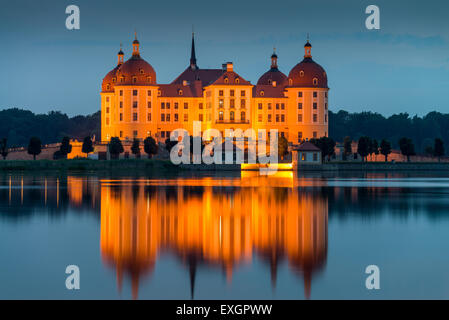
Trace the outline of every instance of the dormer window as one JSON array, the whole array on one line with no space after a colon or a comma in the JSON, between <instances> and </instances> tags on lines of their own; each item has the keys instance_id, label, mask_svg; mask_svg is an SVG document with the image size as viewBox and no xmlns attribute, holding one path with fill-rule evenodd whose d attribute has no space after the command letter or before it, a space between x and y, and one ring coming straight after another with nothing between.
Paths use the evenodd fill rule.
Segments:
<instances>
[{"instance_id":1,"label":"dormer window","mask_svg":"<svg viewBox=\"0 0 449 320\"><path fill-rule=\"evenodd\" d=\"M137 77L133 77L132 81L134 82L132 83L136 83L137 81Z\"/></svg>"},{"instance_id":2,"label":"dormer window","mask_svg":"<svg viewBox=\"0 0 449 320\"><path fill-rule=\"evenodd\" d=\"M152 76L148 76L147 78L147 82L150 83L151 83L152 78L150 77Z\"/></svg>"},{"instance_id":3,"label":"dormer window","mask_svg":"<svg viewBox=\"0 0 449 320\"><path fill-rule=\"evenodd\" d=\"M228 79L226 76L224 79L224 82L227 84L229 80Z\"/></svg>"},{"instance_id":4,"label":"dormer window","mask_svg":"<svg viewBox=\"0 0 449 320\"><path fill-rule=\"evenodd\" d=\"M315 78L313 80L313 85L318 85L318 80L319 79Z\"/></svg>"},{"instance_id":5,"label":"dormer window","mask_svg":"<svg viewBox=\"0 0 449 320\"><path fill-rule=\"evenodd\" d=\"M236 78L235 81L236 85L237 84L240 82L239 78Z\"/></svg>"},{"instance_id":6,"label":"dormer window","mask_svg":"<svg viewBox=\"0 0 449 320\"><path fill-rule=\"evenodd\" d=\"M115 77L112 79L114 84L116 82L116 78Z\"/></svg>"},{"instance_id":7,"label":"dormer window","mask_svg":"<svg viewBox=\"0 0 449 320\"><path fill-rule=\"evenodd\" d=\"M262 89L260 92L260 96L264 96L264 91Z\"/></svg>"},{"instance_id":8,"label":"dormer window","mask_svg":"<svg viewBox=\"0 0 449 320\"><path fill-rule=\"evenodd\" d=\"M107 90L110 90L110 85L109 84L106 86Z\"/></svg>"},{"instance_id":9,"label":"dormer window","mask_svg":"<svg viewBox=\"0 0 449 320\"><path fill-rule=\"evenodd\" d=\"M123 76L120 78L120 82L124 82L125 78Z\"/></svg>"},{"instance_id":10,"label":"dormer window","mask_svg":"<svg viewBox=\"0 0 449 320\"><path fill-rule=\"evenodd\" d=\"M183 95L183 91L182 90L178 90L178 93L181 97Z\"/></svg>"},{"instance_id":11,"label":"dormer window","mask_svg":"<svg viewBox=\"0 0 449 320\"><path fill-rule=\"evenodd\" d=\"M140 69L140 74L144 74L144 70L142 69Z\"/></svg>"},{"instance_id":12,"label":"dormer window","mask_svg":"<svg viewBox=\"0 0 449 320\"><path fill-rule=\"evenodd\" d=\"M301 70L300 73L300 77L303 77L304 75L304 71Z\"/></svg>"},{"instance_id":13,"label":"dormer window","mask_svg":"<svg viewBox=\"0 0 449 320\"><path fill-rule=\"evenodd\" d=\"M161 96L161 90L158 90L158 96Z\"/></svg>"}]
</instances>

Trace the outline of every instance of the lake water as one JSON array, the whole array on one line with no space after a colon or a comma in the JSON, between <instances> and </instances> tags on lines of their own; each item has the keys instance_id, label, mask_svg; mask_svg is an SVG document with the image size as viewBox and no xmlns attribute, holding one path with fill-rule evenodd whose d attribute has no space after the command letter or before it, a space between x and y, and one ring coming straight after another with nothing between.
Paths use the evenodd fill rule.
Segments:
<instances>
[{"instance_id":1,"label":"lake water","mask_svg":"<svg viewBox=\"0 0 449 320\"><path fill-rule=\"evenodd\" d=\"M0 299L192 299L332 299L449 298L449 176L444 174L399 174L297 175L290 172L280 172L273 176L259 176L257 172L237 172L224 175L142 175L114 176L108 175L0 174ZM380 290L367 290L365 286L365 267L376 264L380 270ZM80 290L67 290L65 285L67 265L77 265L80 269Z\"/></svg>"}]
</instances>

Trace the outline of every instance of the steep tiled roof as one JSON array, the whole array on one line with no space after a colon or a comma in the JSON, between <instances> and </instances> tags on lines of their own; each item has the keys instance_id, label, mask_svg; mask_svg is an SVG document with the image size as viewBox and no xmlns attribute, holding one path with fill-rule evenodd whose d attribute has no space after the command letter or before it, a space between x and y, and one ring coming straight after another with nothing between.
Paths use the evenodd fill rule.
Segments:
<instances>
[{"instance_id":1,"label":"steep tiled roof","mask_svg":"<svg viewBox=\"0 0 449 320\"><path fill-rule=\"evenodd\" d=\"M207 86L217 80L223 73L222 69L196 69L194 70L189 66L186 70L179 75L171 84L182 84L184 80L192 83L198 80L202 83L203 86Z\"/></svg>"},{"instance_id":2,"label":"steep tiled roof","mask_svg":"<svg viewBox=\"0 0 449 320\"><path fill-rule=\"evenodd\" d=\"M251 85L251 83L243 78L233 71L226 71L222 73L222 74L219 78L212 83L212 84L217 85L228 85L226 84L233 85ZM238 81L235 80L239 79L238 80ZM227 79L228 81L225 80Z\"/></svg>"},{"instance_id":3,"label":"steep tiled roof","mask_svg":"<svg viewBox=\"0 0 449 320\"><path fill-rule=\"evenodd\" d=\"M194 81L185 86L181 83L161 84L159 86L161 93L161 97L203 97L203 89L201 81Z\"/></svg>"},{"instance_id":4,"label":"steep tiled roof","mask_svg":"<svg viewBox=\"0 0 449 320\"><path fill-rule=\"evenodd\" d=\"M310 142L309 141L305 141L296 148L296 150L301 151L321 151L320 149Z\"/></svg>"},{"instance_id":5,"label":"steep tiled roof","mask_svg":"<svg viewBox=\"0 0 449 320\"><path fill-rule=\"evenodd\" d=\"M273 87L273 85L258 85L253 87L253 97L259 97L264 98L262 97L277 98L281 98L285 97L284 94L284 86L279 86Z\"/></svg>"}]
</instances>

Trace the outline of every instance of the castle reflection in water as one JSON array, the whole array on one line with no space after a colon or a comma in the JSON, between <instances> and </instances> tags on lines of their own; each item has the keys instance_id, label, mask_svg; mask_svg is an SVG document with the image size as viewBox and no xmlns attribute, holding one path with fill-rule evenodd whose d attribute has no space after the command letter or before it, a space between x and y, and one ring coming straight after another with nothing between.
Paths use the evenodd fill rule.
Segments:
<instances>
[{"instance_id":1,"label":"castle reflection in water","mask_svg":"<svg viewBox=\"0 0 449 320\"><path fill-rule=\"evenodd\" d=\"M161 253L168 253L179 258L189 271L192 298L194 297L195 279L198 268L202 266L225 273L227 281L231 282L233 273L241 265L258 258L269 266L270 271L267 275L275 287L278 265L286 260L292 272L303 278L305 297L310 296L313 275L325 265L327 254L328 199L320 192L301 187L301 180L296 178L289 172L280 172L273 176L264 177L254 173L242 173L240 177L232 178L178 178L161 180L140 178L118 179L70 176L62 177L7 177L7 188L0 190L1 201L7 200L10 208L16 208L20 200L21 216L26 215L27 207L32 215L34 205L48 206L55 214L65 208L78 208L77 212L84 212L83 207L98 213L101 224L100 249L103 263L116 270L118 291L122 288L123 279L127 276L131 279L133 298L138 298L139 283L143 276L151 276ZM10 212L9 216L15 216L16 212Z\"/></svg>"}]
</instances>

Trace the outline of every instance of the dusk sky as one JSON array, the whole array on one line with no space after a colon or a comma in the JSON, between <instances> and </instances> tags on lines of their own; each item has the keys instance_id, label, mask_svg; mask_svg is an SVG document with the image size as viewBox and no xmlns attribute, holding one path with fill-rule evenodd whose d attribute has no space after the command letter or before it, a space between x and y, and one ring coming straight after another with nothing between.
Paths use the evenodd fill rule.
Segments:
<instances>
[{"instance_id":1,"label":"dusk sky","mask_svg":"<svg viewBox=\"0 0 449 320\"><path fill-rule=\"evenodd\" d=\"M333 0L303 1L299 0L159 1L109 1L97 0L49 1L17 0L3 2L0 14L0 71L0 109L15 107L27 109L37 113L59 110L70 115L95 113L100 107L100 89L102 78L117 64L117 52L122 41L126 59L130 58L131 44L136 28L141 47L141 54L156 70L158 83L169 83L187 67L189 60L192 24L196 35L198 67L203 68L220 68L225 61L233 61L235 71L254 84L269 67L269 58L275 45L279 59L279 68L288 75L291 68L304 57L303 45L309 32L314 60L324 67L328 75L330 91L329 105L331 110L373 111L388 115L401 112L421 115L434 110L449 114L449 1ZM69 31L65 26L65 7L71 4L79 5L81 13L81 29ZM380 7L380 30L366 30L365 25L365 9L370 3Z\"/></svg>"}]
</instances>

